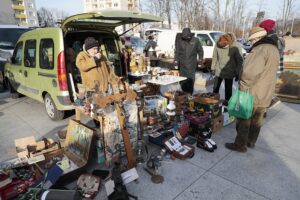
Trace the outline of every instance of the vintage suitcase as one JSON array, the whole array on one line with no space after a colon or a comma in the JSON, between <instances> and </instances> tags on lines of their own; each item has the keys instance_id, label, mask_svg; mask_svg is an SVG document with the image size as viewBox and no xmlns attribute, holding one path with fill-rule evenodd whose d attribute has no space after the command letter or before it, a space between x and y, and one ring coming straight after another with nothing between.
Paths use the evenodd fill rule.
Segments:
<instances>
[{"instance_id":1,"label":"vintage suitcase","mask_svg":"<svg viewBox=\"0 0 300 200\"><path fill-rule=\"evenodd\" d=\"M221 115L222 111L222 106L220 102L218 101L219 102L212 104L214 103L205 103L198 98L191 100L189 104L191 108L195 109L196 111L201 113L210 112L212 118L215 118Z\"/></svg>"},{"instance_id":2,"label":"vintage suitcase","mask_svg":"<svg viewBox=\"0 0 300 200\"><path fill-rule=\"evenodd\" d=\"M174 156L179 159L184 160L184 159L193 157L195 149L195 147L191 145L187 144L183 144L174 136L170 138L169 138L163 142L167 150Z\"/></svg>"},{"instance_id":3,"label":"vintage suitcase","mask_svg":"<svg viewBox=\"0 0 300 200\"><path fill-rule=\"evenodd\" d=\"M66 179L70 178L73 174L83 170L87 163L91 155L91 150L94 145L93 141L95 136L95 131L92 129L74 120L70 120L68 125L66 138L65 143L65 147L62 149L44 154L45 158L45 161L39 163L40 168L46 170L54 164L58 165L63 171L62 178L66 178Z\"/></svg>"}]
</instances>

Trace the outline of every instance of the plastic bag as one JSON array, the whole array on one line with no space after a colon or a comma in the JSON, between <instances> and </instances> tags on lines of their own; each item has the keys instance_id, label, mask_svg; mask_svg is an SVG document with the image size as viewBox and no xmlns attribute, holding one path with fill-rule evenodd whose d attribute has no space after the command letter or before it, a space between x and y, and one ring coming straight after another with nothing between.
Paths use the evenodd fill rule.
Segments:
<instances>
[{"instance_id":1,"label":"plastic bag","mask_svg":"<svg viewBox=\"0 0 300 200\"><path fill-rule=\"evenodd\" d=\"M243 91L237 90L234 94L230 99L228 105L228 111L229 115L239 118L244 119L248 119L252 116L253 104L254 99L253 96L248 92L250 91Z\"/></svg>"}]
</instances>

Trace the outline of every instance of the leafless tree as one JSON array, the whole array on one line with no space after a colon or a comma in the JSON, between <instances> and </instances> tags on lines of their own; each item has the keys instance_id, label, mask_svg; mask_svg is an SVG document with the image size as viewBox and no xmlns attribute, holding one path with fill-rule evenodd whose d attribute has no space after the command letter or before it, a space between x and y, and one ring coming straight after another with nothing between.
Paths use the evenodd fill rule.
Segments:
<instances>
[{"instance_id":1,"label":"leafless tree","mask_svg":"<svg viewBox=\"0 0 300 200\"><path fill-rule=\"evenodd\" d=\"M43 7L39 9L37 13L38 17L39 25L43 27L53 27L55 26L55 22L53 14L51 11Z\"/></svg>"},{"instance_id":2,"label":"leafless tree","mask_svg":"<svg viewBox=\"0 0 300 200\"><path fill-rule=\"evenodd\" d=\"M48 9L43 7L39 9L37 13L38 14L38 18L40 26L45 27L53 27L58 25L56 24L60 22L63 20L67 17L68 17L68 14L62 10L54 9Z\"/></svg>"},{"instance_id":3,"label":"leafless tree","mask_svg":"<svg viewBox=\"0 0 300 200\"><path fill-rule=\"evenodd\" d=\"M207 24L207 22L205 18L207 15L205 7L206 6L208 1L206 0L173 0L174 8L174 10L181 28L185 27L189 27L193 29L204 29Z\"/></svg>"},{"instance_id":4,"label":"leafless tree","mask_svg":"<svg viewBox=\"0 0 300 200\"><path fill-rule=\"evenodd\" d=\"M282 31L285 32L286 32L288 27L287 28L287 23L290 18L291 14L291 10L294 6L295 1L293 0L283 0L282 13Z\"/></svg>"},{"instance_id":5,"label":"leafless tree","mask_svg":"<svg viewBox=\"0 0 300 200\"><path fill-rule=\"evenodd\" d=\"M172 0L150 0L145 4L147 4L146 7L147 7L146 10L151 13L155 13L154 14L162 17L168 21L168 27L171 28L172 18Z\"/></svg>"},{"instance_id":6,"label":"leafless tree","mask_svg":"<svg viewBox=\"0 0 300 200\"><path fill-rule=\"evenodd\" d=\"M224 20L223 31L226 32L227 17L227 12L229 4L229 0L226 0L225 7L224 16Z\"/></svg>"},{"instance_id":7,"label":"leafless tree","mask_svg":"<svg viewBox=\"0 0 300 200\"><path fill-rule=\"evenodd\" d=\"M213 21L213 28L217 30L220 30L221 28L221 20L220 9L221 11L220 4L220 0L211 0L209 6L208 4L209 9L213 11L213 19L215 19L211 21Z\"/></svg>"},{"instance_id":8,"label":"leafless tree","mask_svg":"<svg viewBox=\"0 0 300 200\"><path fill-rule=\"evenodd\" d=\"M53 16L56 22L59 22L63 20L67 17L69 16L69 14L62 10L54 9L52 9Z\"/></svg>"}]
</instances>

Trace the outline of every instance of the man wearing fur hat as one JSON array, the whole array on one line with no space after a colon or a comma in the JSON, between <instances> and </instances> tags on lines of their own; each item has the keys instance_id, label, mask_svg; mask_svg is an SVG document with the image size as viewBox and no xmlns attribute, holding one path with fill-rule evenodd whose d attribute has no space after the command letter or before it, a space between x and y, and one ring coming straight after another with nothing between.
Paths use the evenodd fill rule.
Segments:
<instances>
[{"instance_id":1,"label":"man wearing fur hat","mask_svg":"<svg viewBox=\"0 0 300 200\"><path fill-rule=\"evenodd\" d=\"M99 42L95 38L91 37L87 37L84 42L83 51L79 53L76 59L76 65L79 69L81 74L82 82L88 89L94 89L98 88L100 92L101 91L105 93L107 91L109 82L114 83L118 83L119 79L114 73L107 62L106 58L99 52Z\"/></svg>"},{"instance_id":2,"label":"man wearing fur hat","mask_svg":"<svg viewBox=\"0 0 300 200\"><path fill-rule=\"evenodd\" d=\"M225 145L228 149L240 152L246 152L248 147L253 148L257 140L263 121L263 116L270 103L275 91L276 75L279 59L279 53L277 49L276 44L270 37L267 37L267 32L262 28L258 27L254 27L250 32L249 40L253 45L251 50L244 62L241 78L239 84L239 89L242 91L249 91L254 97L254 103L252 115L251 119L237 119L236 126L237 134L234 143L226 143Z\"/></svg>"},{"instance_id":3,"label":"man wearing fur hat","mask_svg":"<svg viewBox=\"0 0 300 200\"><path fill-rule=\"evenodd\" d=\"M181 82L181 86L183 91L190 93L191 95L193 94L193 90L195 78L196 69L198 65L198 63L201 63L203 58L203 49L201 44L198 38L195 38L191 32L190 28L184 28L181 34L178 34L178 36L176 36L175 45L175 60L178 64L180 76L186 77L188 79Z\"/></svg>"}]
</instances>

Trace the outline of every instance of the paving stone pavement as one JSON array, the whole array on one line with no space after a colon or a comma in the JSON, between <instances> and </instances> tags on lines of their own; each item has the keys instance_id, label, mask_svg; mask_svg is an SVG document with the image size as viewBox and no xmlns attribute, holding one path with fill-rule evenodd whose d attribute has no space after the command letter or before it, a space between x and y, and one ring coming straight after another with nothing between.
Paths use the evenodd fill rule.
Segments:
<instances>
[{"instance_id":1,"label":"paving stone pavement","mask_svg":"<svg viewBox=\"0 0 300 200\"><path fill-rule=\"evenodd\" d=\"M130 193L139 197L139 200L218 200L222 199L227 200L271 200L295 200L300 199L300 159L299 155L300 149L299 143L300 139L300 104L281 103L270 109L261 132L260 136L254 149L250 149L244 154L230 151L224 147L224 143L233 141L236 133L234 123L225 127L213 135L213 139L217 142L218 148L214 153L206 152L201 149L196 148L195 156L191 159L185 160L166 161L162 162L161 172L165 179L163 184L153 184L150 180L150 176L140 166L136 167L140 177L138 183L134 182L128 184L127 188ZM57 122L51 121L46 115L43 104L37 102L31 99L24 97L17 99L10 99L8 93L0 93L0 162L16 156L14 146L14 140L18 138L31 135L35 135L36 139L43 137L53 137L58 130L65 129L69 119L74 118L73 115L64 120ZM103 184L99 194L95 199L105 199L105 190ZM82 120L91 125L94 124L86 118Z\"/></svg>"}]
</instances>

